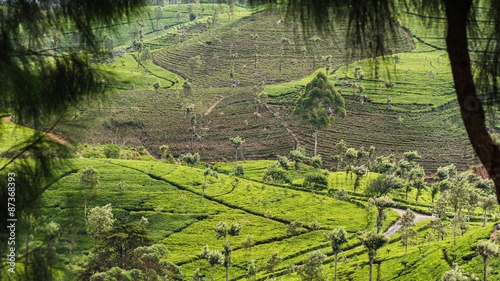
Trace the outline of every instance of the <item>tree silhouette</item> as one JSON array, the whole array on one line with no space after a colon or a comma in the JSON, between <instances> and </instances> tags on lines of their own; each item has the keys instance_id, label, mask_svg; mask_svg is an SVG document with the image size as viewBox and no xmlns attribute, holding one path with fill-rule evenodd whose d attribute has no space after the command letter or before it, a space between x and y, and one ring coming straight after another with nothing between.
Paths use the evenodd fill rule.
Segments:
<instances>
[{"instance_id":1,"label":"tree silhouette","mask_svg":"<svg viewBox=\"0 0 500 281\"><path fill-rule=\"evenodd\" d=\"M320 131L329 127L334 114L338 114L342 118L346 117L345 102L341 95L335 90L325 74L320 71L313 80L309 83L306 86L305 92L297 99L293 114L299 117L303 123L309 125L313 131L314 143L314 156L317 156L317 146L319 129Z\"/></svg>"}]
</instances>

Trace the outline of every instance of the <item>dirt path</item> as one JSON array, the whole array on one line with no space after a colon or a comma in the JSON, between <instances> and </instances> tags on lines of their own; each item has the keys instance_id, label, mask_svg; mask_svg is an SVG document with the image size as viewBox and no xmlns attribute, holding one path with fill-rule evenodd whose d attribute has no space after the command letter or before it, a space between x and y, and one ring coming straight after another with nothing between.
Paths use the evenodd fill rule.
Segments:
<instances>
[{"instance_id":1,"label":"dirt path","mask_svg":"<svg viewBox=\"0 0 500 281\"><path fill-rule=\"evenodd\" d=\"M385 234L388 237L394 234L400 229L400 225L398 225L399 219L398 221L389 227ZM431 216L415 212L414 211L415 215L414 223L416 223L426 219L432 219L433 217ZM398 213L400 217L406 212L406 210L394 208L391 208Z\"/></svg>"},{"instance_id":2,"label":"dirt path","mask_svg":"<svg viewBox=\"0 0 500 281\"><path fill-rule=\"evenodd\" d=\"M225 97L224 96L220 98L215 102L215 103L211 105L208 109L203 115L204 116L206 116L211 113L214 108L223 100L224 100Z\"/></svg>"},{"instance_id":3,"label":"dirt path","mask_svg":"<svg viewBox=\"0 0 500 281\"><path fill-rule=\"evenodd\" d=\"M61 137L50 132L44 132L45 135L56 142L62 145L70 146L71 145L68 141ZM12 117L11 116L7 116L2 118L3 121L13 123L12 121Z\"/></svg>"}]
</instances>

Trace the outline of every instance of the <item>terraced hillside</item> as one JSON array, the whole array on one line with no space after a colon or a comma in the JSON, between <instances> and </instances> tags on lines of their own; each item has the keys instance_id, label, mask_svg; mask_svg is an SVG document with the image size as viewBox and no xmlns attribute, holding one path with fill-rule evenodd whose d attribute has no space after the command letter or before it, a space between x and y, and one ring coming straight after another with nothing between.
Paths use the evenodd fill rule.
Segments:
<instances>
[{"instance_id":1,"label":"terraced hillside","mask_svg":"<svg viewBox=\"0 0 500 281\"><path fill-rule=\"evenodd\" d=\"M323 66L328 66L332 69L339 67L346 59L346 53L349 61L366 55L357 50L349 52L345 36L347 23L339 23L334 35L323 37L318 34L312 34L305 38L300 30L295 30L283 21L284 16L277 11L267 10L241 19L232 23L218 28L214 32L204 31L198 38L193 38L174 48L168 48L154 53L154 62L189 79L195 85L202 87L252 86L261 81L276 83L300 78ZM413 45L402 31L397 37L395 50L402 51L412 50ZM187 59L200 55L203 67L191 69Z\"/></svg>"},{"instance_id":2,"label":"terraced hillside","mask_svg":"<svg viewBox=\"0 0 500 281\"><path fill-rule=\"evenodd\" d=\"M60 180L44 193L42 206L46 211L44 220L57 222L62 228L60 240L67 242L58 247L58 252L63 264L82 262L95 242L85 232L83 216L83 196L79 172L85 167L94 167L99 173L99 187L89 199L88 208L112 203L113 213L117 223L137 221L144 217L148 220L147 228L154 242L164 244L168 249L168 260L180 266L184 275L184 280L189 280L196 269L200 268L203 275L210 276L211 270L207 262L198 256L206 244L211 249L222 249L222 240L216 238L214 227L221 221L238 223L243 227L240 234L232 238L232 265L230 271L231 280L245 280L247 261L256 260L258 280L264 280L274 275L285 280L301 280L299 275L289 270L291 265L300 265L314 251L318 250L327 255L324 266L327 277L333 277L329 265L333 260L330 243L324 239L324 234L335 227L343 226L348 232L349 241L340 255L339 280L363 280L367 275L367 255L356 235L356 231L373 227L374 213L367 211L361 193L352 196L351 200L343 201L328 195L326 190L313 192L296 186L267 184L262 181L262 174L273 161L250 161L242 164L249 173L245 178L230 176L223 173L231 163L219 163L216 168L221 172L218 178L209 177L205 197L201 196L204 170L202 166L192 168L185 166L167 164L157 161L101 160L73 159L71 166L72 172ZM419 239L418 245L409 246L407 255L399 243L400 233L391 236L390 243L378 252L383 262L382 278L393 280L421 280L441 275L450 268L449 257L455 255L457 261L470 272L479 275L481 271L481 257L475 254L473 248L478 240L487 238L491 231L490 227L480 228L477 223L471 222L470 228L458 241L457 249L453 248L451 235L441 242L431 238L433 231L427 219L416 226ZM329 189L345 188L349 191L352 183L331 173ZM282 259L273 274L264 266L274 250ZM384 229L397 219L397 212L389 211ZM291 233L288 226L294 219L304 224ZM215 280L222 280L224 275L223 267L215 267ZM246 247L243 242L251 237L252 245ZM489 275L497 277L500 272L492 270ZM423 195L428 203L429 194L426 190ZM75 248L70 248L72 241L78 241ZM365 188L366 180L362 180L361 192ZM313 226L312 222L319 222L319 227ZM494 259L492 264L498 264L498 259Z\"/></svg>"},{"instance_id":3,"label":"terraced hillside","mask_svg":"<svg viewBox=\"0 0 500 281\"><path fill-rule=\"evenodd\" d=\"M121 136L121 143L143 145L155 156L159 155L159 146L167 144L174 156L193 151L199 151L204 161L232 160L233 150L228 139L240 134L246 141L242 148L242 158L247 159L266 159L286 154L298 144L312 152L312 139L307 128L297 123L291 115L295 100L316 69L328 67L331 81L337 84L347 102L348 117L343 120L336 119L331 129L320 133L319 151L330 166L333 145L342 139L355 148L374 146L380 154L394 153L398 155L405 151L417 149L422 156L422 163L428 171L453 162L463 169L475 162L454 103L455 96L445 53L421 43L413 44L406 31L399 32L399 44L387 51L399 53L383 58L360 60L362 52L346 50L341 27L337 31L339 36L303 38L302 33L286 27L279 13L267 11L251 14L241 9L230 21L228 14L220 14L214 28L212 18L202 18L164 31L157 37L152 36L144 42L159 49L153 53L153 61L157 66L134 64L133 59L124 59L121 67L118 60L106 67L120 76L119 91L110 95L107 101L78 109L78 115L58 126L58 132L72 141L109 143L118 136L104 126L111 119L142 124L139 129ZM364 72L365 78L361 83L371 102L360 106L357 90L350 85L357 83L352 72L357 66ZM257 102L255 86L263 82L269 97ZM182 87L183 77L191 83L191 91L184 91ZM190 58L200 57L201 64L190 64ZM193 134L190 115L197 116ZM375 78L374 65L379 64L379 74ZM126 54L127 58L139 56L136 52ZM166 74L159 66L177 74ZM160 89L152 90L156 80ZM349 86L341 84L345 77Z\"/></svg>"}]
</instances>

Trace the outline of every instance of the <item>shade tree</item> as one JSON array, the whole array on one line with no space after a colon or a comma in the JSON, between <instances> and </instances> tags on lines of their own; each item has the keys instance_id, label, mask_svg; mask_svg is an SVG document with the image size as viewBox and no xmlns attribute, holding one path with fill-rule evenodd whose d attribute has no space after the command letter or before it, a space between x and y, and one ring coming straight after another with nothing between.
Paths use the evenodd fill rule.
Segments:
<instances>
[{"instance_id":1,"label":"shade tree","mask_svg":"<svg viewBox=\"0 0 500 281\"><path fill-rule=\"evenodd\" d=\"M223 238L224 257L225 275L226 281L229 281L229 267L230 269L232 259L231 256L232 251L231 244L232 237L239 236L242 228L240 224L232 222L229 226L224 221L220 221L214 229L216 233L216 238ZM229 236L229 239L226 238Z\"/></svg>"},{"instance_id":2,"label":"shade tree","mask_svg":"<svg viewBox=\"0 0 500 281\"><path fill-rule=\"evenodd\" d=\"M352 168L352 172L356 175L356 177L353 188L354 189L354 193L356 193L357 187L358 189L361 184L361 179L366 176L367 176L369 171L367 167L363 165Z\"/></svg>"},{"instance_id":3,"label":"shade tree","mask_svg":"<svg viewBox=\"0 0 500 281\"><path fill-rule=\"evenodd\" d=\"M193 78L194 76L194 71L200 69L203 64L203 62L201 58L202 57L198 55L196 56L190 57L188 60L188 65L190 69L190 73Z\"/></svg>"},{"instance_id":4,"label":"shade tree","mask_svg":"<svg viewBox=\"0 0 500 281\"><path fill-rule=\"evenodd\" d=\"M205 169L204 174L204 180L202 186L202 197L204 197L205 192L206 188L208 188L207 178L210 176L216 178L218 178L218 173L210 167L209 167Z\"/></svg>"},{"instance_id":5,"label":"shade tree","mask_svg":"<svg viewBox=\"0 0 500 281\"><path fill-rule=\"evenodd\" d=\"M247 266L246 277L248 281L256 281L257 279L257 270L256 261L254 260L250 260L247 264Z\"/></svg>"},{"instance_id":6,"label":"shade tree","mask_svg":"<svg viewBox=\"0 0 500 281\"><path fill-rule=\"evenodd\" d=\"M486 226L488 213L491 213L497 206L496 198L494 194L490 195L483 195L479 197L479 207L482 209L483 219L482 227Z\"/></svg>"},{"instance_id":7,"label":"shade tree","mask_svg":"<svg viewBox=\"0 0 500 281\"><path fill-rule=\"evenodd\" d=\"M182 162L186 163L191 168L196 165L200 162L200 154L198 153L193 153L195 154L189 153L185 153L187 154L182 154L179 156L179 160Z\"/></svg>"},{"instance_id":8,"label":"shade tree","mask_svg":"<svg viewBox=\"0 0 500 281\"><path fill-rule=\"evenodd\" d=\"M379 197L390 194L392 192L401 189L405 183L399 178L393 175L382 174L373 179L369 180L366 187L365 192L368 195L374 197Z\"/></svg>"},{"instance_id":9,"label":"shade tree","mask_svg":"<svg viewBox=\"0 0 500 281\"><path fill-rule=\"evenodd\" d=\"M422 192L426 187L424 180L425 172L423 168L419 165L417 164L410 170L408 178L409 182L408 186L412 186L417 189L415 200L416 205L418 205L418 200ZM406 190L406 200L408 200L408 187Z\"/></svg>"},{"instance_id":10,"label":"shade tree","mask_svg":"<svg viewBox=\"0 0 500 281\"><path fill-rule=\"evenodd\" d=\"M214 250L209 249L208 245L205 245L203 250L199 255L200 258L207 260L211 268L211 281L214 281L215 271L215 267L219 265L223 265L225 262L223 255L220 251Z\"/></svg>"},{"instance_id":11,"label":"shade tree","mask_svg":"<svg viewBox=\"0 0 500 281\"><path fill-rule=\"evenodd\" d=\"M294 162L294 171L293 178L295 178L296 172L297 171L301 172L300 171L301 165L307 158L306 152L304 148L302 147L298 147L298 148L289 152L289 159Z\"/></svg>"},{"instance_id":12,"label":"shade tree","mask_svg":"<svg viewBox=\"0 0 500 281\"><path fill-rule=\"evenodd\" d=\"M314 146L314 156L317 156L318 135L319 131L328 128L330 125L334 114L338 115L342 118L346 117L345 102L341 95L334 89L332 84L324 73L319 72L313 80L307 84L304 93L300 95L296 102L295 107L293 111L293 115L298 117L302 123L307 125L313 130Z\"/></svg>"}]
</instances>

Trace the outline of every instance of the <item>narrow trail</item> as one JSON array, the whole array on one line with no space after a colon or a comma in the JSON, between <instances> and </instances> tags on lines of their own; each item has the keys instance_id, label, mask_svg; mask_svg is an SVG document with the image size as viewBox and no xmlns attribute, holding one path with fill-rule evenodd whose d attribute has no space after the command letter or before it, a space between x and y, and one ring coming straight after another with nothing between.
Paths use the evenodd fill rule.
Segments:
<instances>
[{"instance_id":1,"label":"narrow trail","mask_svg":"<svg viewBox=\"0 0 500 281\"><path fill-rule=\"evenodd\" d=\"M396 233L400 228L401 226L397 223L399 223L399 219L398 221L389 227L385 234L388 238L389 237ZM426 219L432 219L433 217L431 216L415 212L414 211L415 215L414 223L416 223ZM398 213L400 217L407 211L403 209L393 208L392 209Z\"/></svg>"},{"instance_id":2,"label":"narrow trail","mask_svg":"<svg viewBox=\"0 0 500 281\"><path fill-rule=\"evenodd\" d=\"M203 115L204 116L205 116L209 115L216 106L225 99L225 96L223 96L219 98L215 103L211 105Z\"/></svg>"},{"instance_id":3,"label":"narrow trail","mask_svg":"<svg viewBox=\"0 0 500 281\"><path fill-rule=\"evenodd\" d=\"M49 138L58 143L62 145L69 146L71 146L71 144L66 140L62 137L50 132L44 132L45 135ZM5 117L1 118L2 121L12 123L18 125L12 121L12 117L10 116Z\"/></svg>"}]
</instances>

